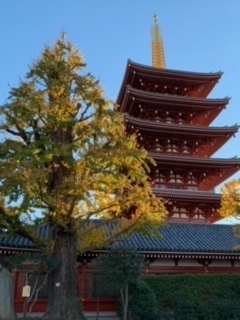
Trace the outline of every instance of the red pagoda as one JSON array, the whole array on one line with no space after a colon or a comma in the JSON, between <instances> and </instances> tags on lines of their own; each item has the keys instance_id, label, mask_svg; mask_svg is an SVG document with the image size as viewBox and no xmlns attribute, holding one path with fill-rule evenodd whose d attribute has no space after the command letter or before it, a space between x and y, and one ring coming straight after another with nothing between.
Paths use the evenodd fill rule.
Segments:
<instances>
[{"instance_id":1,"label":"red pagoda","mask_svg":"<svg viewBox=\"0 0 240 320\"><path fill-rule=\"evenodd\" d=\"M150 179L154 193L166 200L166 204L169 214L168 219L172 221L210 223L215 222L221 218L217 214L220 204L220 195L215 193L214 188L237 172L240 167L240 160L236 158L226 159L212 158L212 155L238 131L238 126L214 127L210 125L229 102L229 98L217 99L211 99L207 97L221 77L222 73L203 73L180 71L165 69L162 43L155 15L155 22L153 28L153 67L145 66L128 60L125 73L117 100L119 111L125 113L126 129L128 133L136 133L139 145L147 150L149 154L156 162L156 166L151 169Z\"/></svg>"}]
</instances>

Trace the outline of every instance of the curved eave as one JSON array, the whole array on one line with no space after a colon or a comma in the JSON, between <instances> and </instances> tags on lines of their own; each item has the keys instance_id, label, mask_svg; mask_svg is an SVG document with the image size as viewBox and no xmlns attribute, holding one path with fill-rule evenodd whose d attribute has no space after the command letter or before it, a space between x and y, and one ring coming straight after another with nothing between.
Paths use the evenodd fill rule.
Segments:
<instances>
[{"instance_id":1,"label":"curved eave","mask_svg":"<svg viewBox=\"0 0 240 320\"><path fill-rule=\"evenodd\" d=\"M190 251L176 250L172 251L155 248L156 249L144 250L139 249L138 252L142 255L147 258L154 259L180 259L178 258L187 259L206 259L237 260L235 259L240 260L240 253L237 251L231 250L233 251L228 251L222 250L222 252L207 252L207 250L196 252L193 250L189 252ZM91 259L100 256L105 255L109 253L109 250L92 250L94 251L84 253L79 255L78 256L79 261L81 261L81 259Z\"/></svg>"},{"instance_id":2,"label":"curved eave","mask_svg":"<svg viewBox=\"0 0 240 320\"><path fill-rule=\"evenodd\" d=\"M183 108L192 112L194 107L197 110L208 110L219 113L228 103L230 99L229 97L224 98L220 99L205 99L189 97L185 97L176 95L171 95L149 92L133 88L129 84L124 92L122 102L119 111L125 113L132 114L133 109L137 107L142 103L143 104L150 105L157 109L159 109L164 106L166 109L170 107L179 108L179 107Z\"/></svg>"},{"instance_id":3,"label":"curved eave","mask_svg":"<svg viewBox=\"0 0 240 320\"><path fill-rule=\"evenodd\" d=\"M176 202L180 205L191 205L191 204L195 206L197 202L198 203L204 206L212 206L215 208L215 212L213 212L207 217L205 221L212 223L217 222L223 218L218 214L216 209L220 208L221 196L220 194L216 194L212 192L195 191L187 189L185 190L174 189L170 189L152 188L154 194L159 197L167 201ZM182 218L172 218L171 216L166 219L169 221L176 222L180 221L180 223L183 221ZM187 218L186 221L190 221ZM198 221L198 223L200 222L202 221Z\"/></svg>"},{"instance_id":4,"label":"curved eave","mask_svg":"<svg viewBox=\"0 0 240 320\"><path fill-rule=\"evenodd\" d=\"M202 139L207 139L208 141L206 144L200 142L199 146L204 153L204 155L211 156L217 151L232 137L238 132L239 126L236 125L227 127L214 127L198 126L198 127L191 125L168 124L149 120L145 120L130 116L126 114L125 117L127 132L129 129L127 128L134 126L130 130L130 132L137 130L140 134L144 133L148 135L155 136L159 139L159 136L169 138L176 140L184 139L185 141L190 139L197 142ZM213 143L208 143L210 138ZM198 154L197 150L194 154Z\"/></svg>"},{"instance_id":5,"label":"curved eave","mask_svg":"<svg viewBox=\"0 0 240 320\"><path fill-rule=\"evenodd\" d=\"M20 247L22 246L16 247L10 247L0 246L0 254L6 255L17 254L21 254L36 253L40 252L40 249L33 248L29 247Z\"/></svg>"},{"instance_id":6,"label":"curved eave","mask_svg":"<svg viewBox=\"0 0 240 320\"><path fill-rule=\"evenodd\" d=\"M184 169L186 168L191 171L196 170L200 170L204 171L206 170L219 170L221 174L212 174L206 178L202 184L202 188L209 190L214 188L218 185L226 180L239 171L240 167L240 159L237 158L227 159L207 158L191 157L176 155L169 156L169 155L150 152L149 154L156 162L160 167L164 165L167 166L180 168Z\"/></svg>"},{"instance_id":7,"label":"curved eave","mask_svg":"<svg viewBox=\"0 0 240 320\"><path fill-rule=\"evenodd\" d=\"M167 132L175 134L185 135L191 133L195 135L203 136L207 135L207 136L211 135L214 137L224 136L229 134L230 135L236 134L239 128L239 125L220 127L214 127L198 126L178 124L170 124L141 119L127 115L125 115L126 122L133 124L137 128L142 131L151 132L162 133Z\"/></svg>"},{"instance_id":8,"label":"curved eave","mask_svg":"<svg viewBox=\"0 0 240 320\"><path fill-rule=\"evenodd\" d=\"M222 71L214 72L196 72L180 70L164 68L156 68L148 65L144 65L139 63L137 63L129 59L127 63L127 68L130 67L137 71L144 71L149 74L158 75L163 75L167 77L171 77L174 76L177 78L181 79L181 80L186 78L192 80L192 79L197 80L209 80L207 81L215 80L219 80L221 77L223 73Z\"/></svg>"},{"instance_id":9,"label":"curved eave","mask_svg":"<svg viewBox=\"0 0 240 320\"><path fill-rule=\"evenodd\" d=\"M186 190L174 189L166 189L154 187L155 188L152 188L153 193L158 196L161 197L173 200L185 200L195 202L198 200L202 202L209 203L219 204L220 203L221 195L213 192L196 191L187 189Z\"/></svg>"},{"instance_id":10,"label":"curved eave","mask_svg":"<svg viewBox=\"0 0 240 320\"><path fill-rule=\"evenodd\" d=\"M153 81L158 81L162 78L165 83L169 82L174 83L180 83L183 85L204 85L205 87L202 93L206 96L209 94L222 75L222 72L208 73L192 72L176 70L156 68L136 63L130 60L128 60L124 76L119 93L117 100L117 104L121 105L124 92L126 85L130 84L134 82L134 78L136 74L142 75L149 79Z\"/></svg>"},{"instance_id":11,"label":"curved eave","mask_svg":"<svg viewBox=\"0 0 240 320\"><path fill-rule=\"evenodd\" d=\"M158 162L159 161L162 163L169 163L178 165L179 164L188 166L192 164L196 167L202 167L200 166L206 167L206 164L209 168L214 167L218 167L225 168L238 166L240 169L240 158L235 157L230 159L216 158L192 157L194 156L189 157L184 155L183 156L177 155L171 155L160 153L155 152L151 152L148 154Z\"/></svg>"}]
</instances>

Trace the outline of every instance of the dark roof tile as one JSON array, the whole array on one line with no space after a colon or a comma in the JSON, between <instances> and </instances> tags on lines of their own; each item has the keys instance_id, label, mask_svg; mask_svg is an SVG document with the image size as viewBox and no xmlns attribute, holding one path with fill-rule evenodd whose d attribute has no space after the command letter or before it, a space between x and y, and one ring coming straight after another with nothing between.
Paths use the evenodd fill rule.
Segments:
<instances>
[{"instance_id":1,"label":"dark roof tile","mask_svg":"<svg viewBox=\"0 0 240 320\"><path fill-rule=\"evenodd\" d=\"M238 239L235 236L233 232L233 226L229 225L196 224L177 224L170 224L160 229L161 238L145 236L140 234L135 234L125 241L117 241L114 246L118 246L122 247L126 246L130 248L142 251L174 252L215 253L233 253L237 252L235 247L240 244ZM239 248L238 252L240 252Z\"/></svg>"},{"instance_id":2,"label":"dark roof tile","mask_svg":"<svg viewBox=\"0 0 240 320\"><path fill-rule=\"evenodd\" d=\"M188 223L182 224L173 223L160 228L161 237L148 236L138 233L136 233L126 239L123 235L119 237L117 241L113 245L113 247L125 247L142 251L168 252L183 253L224 253L228 254L233 253L240 252L240 248L237 252L235 247L240 244L239 239L236 238L234 234L232 225L200 224L190 224ZM36 249L35 245L27 239L18 236L12 237L5 237L4 235L0 237L0 248L31 249ZM39 235L45 239L49 237L50 233L50 227L46 225L39 227ZM112 228L108 226L108 231Z\"/></svg>"}]
</instances>

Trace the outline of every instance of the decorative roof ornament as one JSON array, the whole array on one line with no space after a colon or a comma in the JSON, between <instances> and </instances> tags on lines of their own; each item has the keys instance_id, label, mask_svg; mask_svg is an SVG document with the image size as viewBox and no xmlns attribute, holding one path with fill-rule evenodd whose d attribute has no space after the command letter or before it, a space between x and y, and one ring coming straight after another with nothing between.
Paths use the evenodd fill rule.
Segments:
<instances>
[{"instance_id":1,"label":"decorative roof ornament","mask_svg":"<svg viewBox=\"0 0 240 320\"><path fill-rule=\"evenodd\" d=\"M163 42L162 37L158 24L158 17L156 14L152 17L154 18L154 23L152 27L152 66L158 68L165 68L165 60Z\"/></svg>"}]
</instances>

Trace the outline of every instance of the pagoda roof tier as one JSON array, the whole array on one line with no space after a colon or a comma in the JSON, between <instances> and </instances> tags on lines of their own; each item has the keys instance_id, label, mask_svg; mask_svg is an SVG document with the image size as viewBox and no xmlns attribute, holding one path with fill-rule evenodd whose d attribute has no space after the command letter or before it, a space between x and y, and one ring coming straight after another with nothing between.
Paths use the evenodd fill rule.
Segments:
<instances>
[{"instance_id":1,"label":"pagoda roof tier","mask_svg":"<svg viewBox=\"0 0 240 320\"><path fill-rule=\"evenodd\" d=\"M146 120L126 115L125 117L127 130L135 132L137 131L140 136L144 133L149 137L150 136L157 138L161 137L161 139L171 139L184 141L185 140L190 140L198 144L198 148L192 153L198 155L199 152L198 149L202 152L201 153L210 157L213 154L229 140L238 131L239 127L238 125L220 127L216 127L196 126L190 125L158 122L150 120ZM131 126L131 130L129 130L129 126Z\"/></svg>"},{"instance_id":2,"label":"pagoda roof tier","mask_svg":"<svg viewBox=\"0 0 240 320\"><path fill-rule=\"evenodd\" d=\"M168 220L173 221L184 221L181 219L185 219L187 221L196 221L201 222L202 220L213 223L222 219L222 217L218 214L218 210L220 207L221 195L213 192L194 190L169 189L159 188L154 187L152 190L155 195L162 198L166 201L166 207L169 212ZM185 208L189 215L184 218L174 217L173 206ZM198 218L200 214L201 218Z\"/></svg>"},{"instance_id":3,"label":"pagoda roof tier","mask_svg":"<svg viewBox=\"0 0 240 320\"><path fill-rule=\"evenodd\" d=\"M156 68L136 63L130 60L128 60L120 90L117 100L117 102L120 106L122 104L125 88L128 84L136 88L141 88L146 83L148 87L152 86L156 88L159 87L162 89L159 91L168 93L169 88L171 88L171 91L175 89L176 93L182 96L189 96L202 98L206 98L212 90L222 75L222 72L207 73L195 72L184 71L161 68Z\"/></svg>"},{"instance_id":4,"label":"pagoda roof tier","mask_svg":"<svg viewBox=\"0 0 240 320\"><path fill-rule=\"evenodd\" d=\"M185 200L195 202L197 201L215 204L219 204L219 203L221 199L221 194L216 193L212 191L208 191L192 190L189 189L185 190L181 189L173 189L161 188L153 187L152 190L154 194L160 197L166 198L170 200Z\"/></svg>"},{"instance_id":5,"label":"pagoda roof tier","mask_svg":"<svg viewBox=\"0 0 240 320\"><path fill-rule=\"evenodd\" d=\"M172 170L176 168L179 170L183 170L186 169L191 172L197 171L201 171L205 173L205 177L200 186L202 189L209 190L214 188L218 185L226 180L234 174L238 172L240 167L240 158L234 157L229 159L200 157L182 155L166 154L154 152L149 152L149 154L156 162L159 167L163 168L163 166Z\"/></svg>"},{"instance_id":6,"label":"pagoda roof tier","mask_svg":"<svg viewBox=\"0 0 240 320\"><path fill-rule=\"evenodd\" d=\"M156 113L162 111L168 113L172 112L183 113L188 113L192 117L192 121L196 125L203 125L208 126L218 115L226 106L230 100L229 97L224 98L220 99L203 99L173 95L162 94L144 91L127 86L123 96L119 111L136 117L140 117L144 106L148 111L152 108L152 111Z\"/></svg>"}]
</instances>

